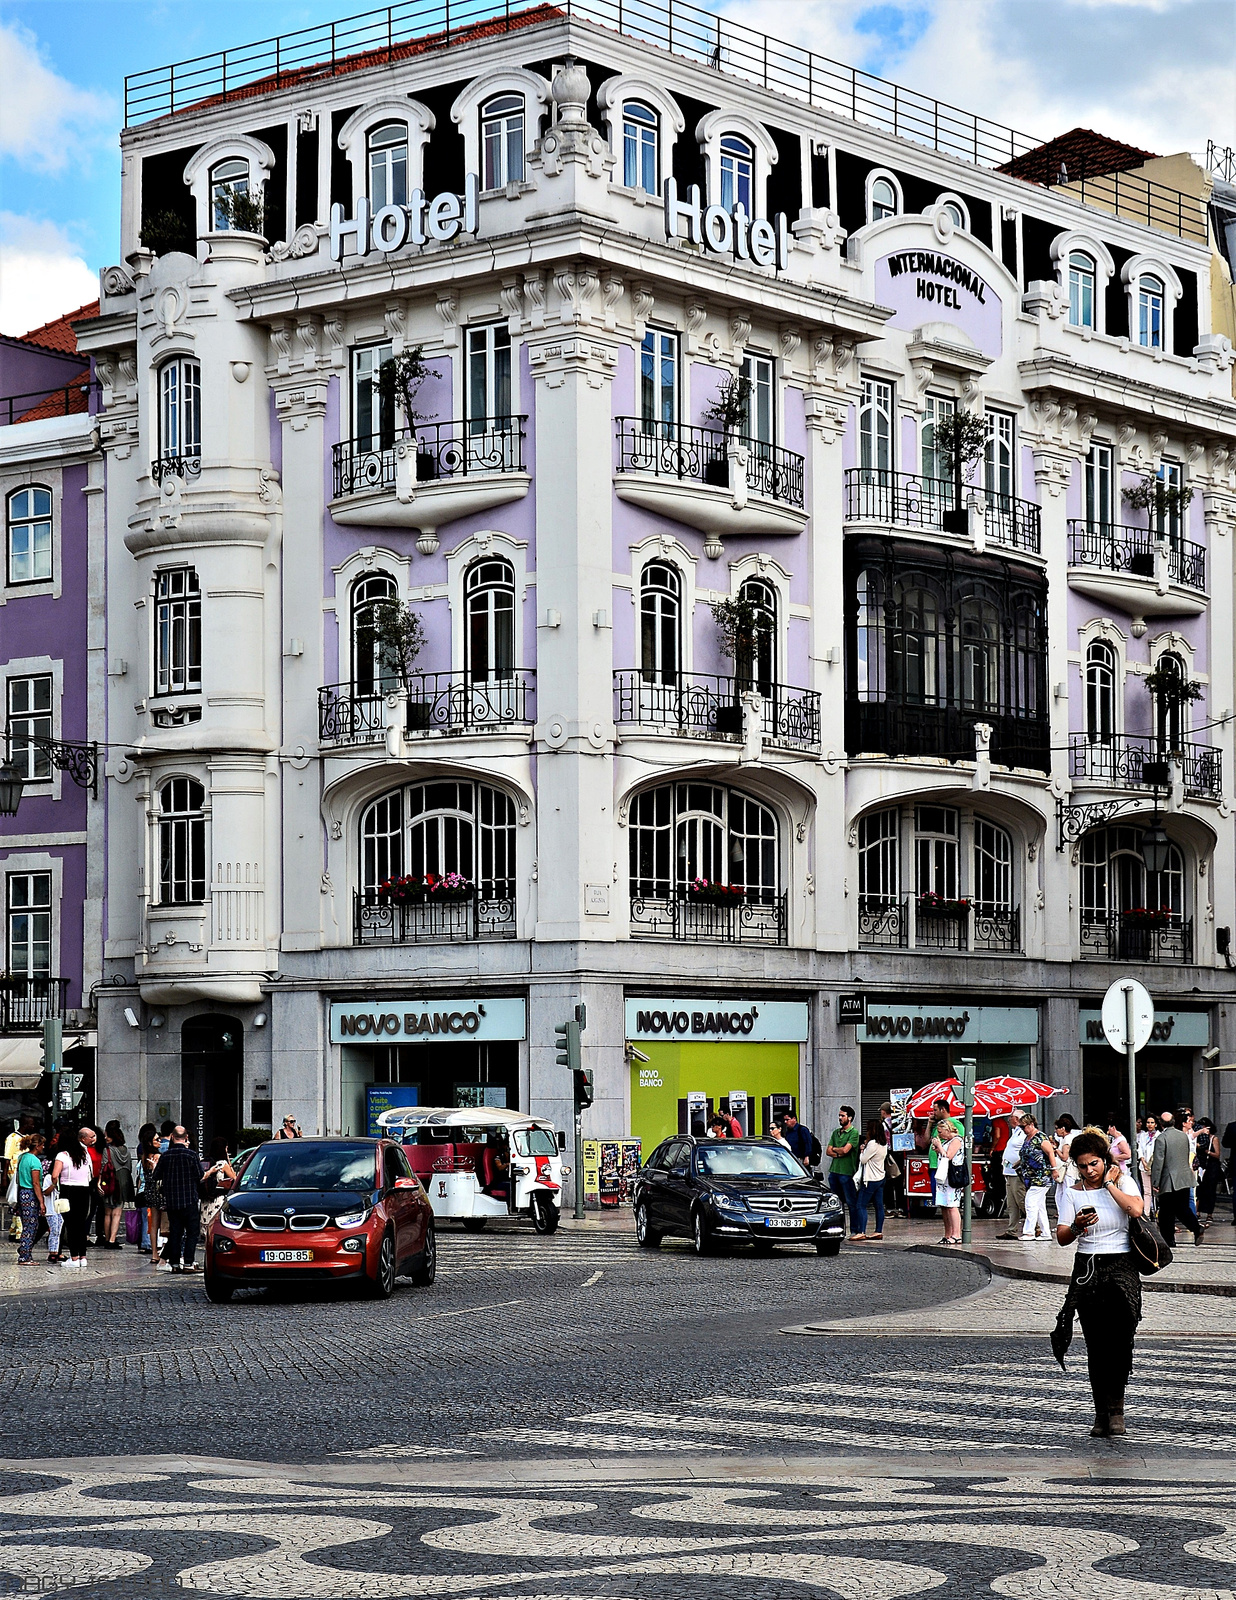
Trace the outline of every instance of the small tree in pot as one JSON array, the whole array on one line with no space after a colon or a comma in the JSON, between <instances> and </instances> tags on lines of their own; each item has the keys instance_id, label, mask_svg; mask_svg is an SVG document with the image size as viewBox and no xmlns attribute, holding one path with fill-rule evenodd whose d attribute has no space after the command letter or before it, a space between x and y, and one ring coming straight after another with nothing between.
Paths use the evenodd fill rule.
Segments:
<instances>
[{"instance_id":1,"label":"small tree in pot","mask_svg":"<svg viewBox=\"0 0 1236 1600\"><path fill-rule=\"evenodd\" d=\"M974 468L985 452L988 434L986 419L969 413L957 411L940 418L934 425L934 444L943 460L953 485L953 507L942 514L942 526L946 532L963 535L968 532L968 516L964 500L963 483L971 482Z\"/></svg>"},{"instance_id":2,"label":"small tree in pot","mask_svg":"<svg viewBox=\"0 0 1236 1600\"><path fill-rule=\"evenodd\" d=\"M1162 537L1170 522L1182 516L1193 495L1193 486L1169 485L1154 472L1146 470L1137 482L1122 488L1122 498L1130 509L1148 512L1148 529L1156 538ZM1154 577L1154 557L1152 552L1133 551L1130 561L1130 571L1138 575Z\"/></svg>"},{"instance_id":3,"label":"small tree in pot","mask_svg":"<svg viewBox=\"0 0 1236 1600\"><path fill-rule=\"evenodd\" d=\"M706 422L725 435L726 441L741 435L748 422L751 390L750 379L735 374L722 380L714 396L703 408L701 413ZM724 487L729 483L728 449L724 448L717 454L710 454L704 465L704 482Z\"/></svg>"},{"instance_id":4,"label":"small tree in pot","mask_svg":"<svg viewBox=\"0 0 1236 1600\"><path fill-rule=\"evenodd\" d=\"M439 376L438 370L428 366L423 357L423 347L418 345L384 361L379 368L379 394L384 407L394 408L397 404L402 413L406 430L414 433L417 424L429 419L416 409L416 398L426 378ZM438 477L438 460L436 452L417 450L417 481L423 481Z\"/></svg>"},{"instance_id":5,"label":"small tree in pot","mask_svg":"<svg viewBox=\"0 0 1236 1600\"><path fill-rule=\"evenodd\" d=\"M419 616L406 601L384 600L376 603L372 609L372 627L379 667L383 672L395 675L409 696L407 707L407 726L411 729L428 727L433 702L423 699L411 699L411 680L413 664L423 648L425 640L424 628Z\"/></svg>"},{"instance_id":6,"label":"small tree in pot","mask_svg":"<svg viewBox=\"0 0 1236 1600\"><path fill-rule=\"evenodd\" d=\"M1179 714L1187 704L1202 698L1204 691L1202 684L1189 678L1173 666L1164 664L1157 667L1145 677L1145 684L1159 711L1167 730L1166 743L1174 748L1172 731L1182 720Z\"/></svg>"},{"instance_id":7,"label":"small tree in pot","mask_svg":"<svg viewBox=\"0 0 1236 1600\"><path fill-rule=\"evenodd\" d=\"M735 662L736 670L744 661L751 662L755 656L762 614L760 608L751 597L741 592L712 603L711 610L717 626L721 653ZM737 670L734 681L735 697L732 703L725 705L718 704L714 714L714 724L718 732L739 734L742 730L742 710L738 696L740 675Z\"/></svg>"}]
</instances>

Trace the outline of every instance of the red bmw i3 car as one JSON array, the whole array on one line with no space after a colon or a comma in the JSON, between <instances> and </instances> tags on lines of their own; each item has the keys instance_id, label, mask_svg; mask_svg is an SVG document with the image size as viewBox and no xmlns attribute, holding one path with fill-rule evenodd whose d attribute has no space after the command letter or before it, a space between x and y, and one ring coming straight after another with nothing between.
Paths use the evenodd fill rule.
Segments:
<instances>
[{"instance_id":1,"label":"red bmw i3 car","mask_svg":"<svg viewBox=\"0 0 1236 1600\"><path fill-rule=\"evenodd\" d=\"M264 1143L251 1154L207 1235L204 1286L211 1301L228 1301L236 1289L283 1282L351 1281L375 1298L389 1298L399 1275L408 1275L415 1285L431 1286L436 1274L436 1246L432 1208L401 1146L391 1140L362 1138L307 1138Z\"/></svg>"}]
</instances>

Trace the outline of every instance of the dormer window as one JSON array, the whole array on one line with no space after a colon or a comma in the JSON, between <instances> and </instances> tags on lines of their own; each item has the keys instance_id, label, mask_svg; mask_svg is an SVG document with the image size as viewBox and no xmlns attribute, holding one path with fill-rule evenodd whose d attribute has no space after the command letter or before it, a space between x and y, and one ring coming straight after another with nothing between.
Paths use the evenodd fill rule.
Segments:
<instances>
[{"instance_id":1,"label":"dormer window","mask_svg":"<svg viewBox=\"0 0 1236 1600\"><path fill-rule=\"evenodd\" d=\"M1096 271L1094 259L1083 251L1071 251L1068 260L1069 326L1095 329L1095 295Z\"/></svg>"},{"instance_id":2,"label":"dormer window","mask_svg":"<svg viewBox=\"0 0 1236 1600\"><path fill-rule=\"evenodd\" d=\"M523 95L510 93L496 96L480 107L483 184L485 190L501 189L511 182L521 182L524 176L525 105Z\"/></svg>"},{"instance_id":3,"label":"dormer window","mask_svg":"<svg viewBox=\"0 0 1236 1600\"><path fill-rule=\"evenodd\" d=\"M368 134L367 145L370 205L374 213L387 206L407 204L408 194L408 131L405 123L387 121Z\"/></svg>"},{"instance_id":4,"label":"dormer window","mask_svg":"<svg viewBox=\"0 0 1236 1600\"><path fill-rule=\"evenodd\" d=\"M746 214L751 217L754 170L754 152L750 143L736 134L724 134L720 142L720 206L727 211L732 211L736 205L742 205Z\"/></svg>"},{"instance_id":5,"label":"dormer window","mask_svg":"<svg viewBox=\"0 0 1236 1600\"><path fill-rule=\"evenodd\" d=\"M951 219L955 228L966 230L968 225L965 214L960 204L956 201L949 200L943 203L942 209Z\"/></svg>"},{"instance_id":6,"label":"dormer window","mask_svg":"<svg viewBox=\"0 0 1236 1600\"><path fill-rule=\"evenodd\" d=\"M869 221L873 223L898 215L897 193L892 182L886 178L878 178L871 185L869 204Z\"/></svg>"},{"instance_id":7,"label":"dormer window","mask_svg":"<svg viewBox=\"0 0 1236 1600\"><path fill-rule=\"evenodd\" d=\"M215 164L210 173L210 187L212 227L214 231L228 231L232 226L229 214L229 201L233 195L248 195L250 188L249 163L241 158L231 158Z\"/></svg>"},{"instance_id":8,"label":"dormer window","mask_svg":"<svg viewBox=\"0 0 1236 1600\"><path fill-rule=\"evenodd\" d=\"M659 188L658 173L658 119L655 112L643 103L632 101L625 104L623 110L623 180L625 187L656 194Z\"/></svg>"},{"instance_id":9,"label":"dormer window","mask_svg":"<svg viewBox=\"0 0 1236 1600\"><path fill-rule=\"evenodd\" d=\"M1164 286L1162 280L1150 274L1143 274L1138 281L1137 304L1137 343L1144 348L1161 350L1164 346Z\"/></svg>"}]
</instances>

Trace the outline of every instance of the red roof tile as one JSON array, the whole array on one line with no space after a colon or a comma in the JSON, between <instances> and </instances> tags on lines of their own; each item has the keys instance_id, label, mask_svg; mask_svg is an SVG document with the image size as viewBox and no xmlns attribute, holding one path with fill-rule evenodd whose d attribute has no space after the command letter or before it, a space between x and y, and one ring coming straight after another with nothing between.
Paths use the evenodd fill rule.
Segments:
<instances>
[{"instance_id":1,"label":"red roof tile","mask_svg":"<svg viewBox=\"0 0 1236 1600\"><path fill-rule=\"evenodd\" d=\"M1154 153L1124 144L1092 130L1078 127L1022 154L996 169L1030 182L1051 185L1128 170L1155 158Z\"/></svg>"},{"instance_id":2,"label":"red roof tile","mask_svg":"<svg viewBox=\"0 0 1236 1600\"><path fill-rule=\"evenodd\" d=\"M38 327L23 335L15 336L19 342L32 344L44 349L64 354L77 354L77 342L71 326L73 322L97 317L100 313L100 302L95 300Z\"/></svg>"}]
</instances>

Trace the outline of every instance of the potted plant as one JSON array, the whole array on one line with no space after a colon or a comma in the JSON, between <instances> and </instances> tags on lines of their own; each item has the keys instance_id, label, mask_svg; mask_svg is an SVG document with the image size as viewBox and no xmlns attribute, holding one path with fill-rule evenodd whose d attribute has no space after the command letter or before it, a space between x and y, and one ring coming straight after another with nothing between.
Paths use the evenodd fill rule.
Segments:
<instances>
[{"instance_id":1,"label":"potted plant","mask_svg":"<svg viewBox=\"0 0 1236 1600\"><path fill-rule=\"evenodd\" d=\"M427 417L416 409L416 397L425 380L439 375L438 370L429 367L423 359L423 346L419 346L383 361L379 369L379 394L384 406L393 408L397 403L403 414L405 427L409 433L414 433L417 424L427 421ZM417 448L416 479L421 482L439 477L438 453Z\"/></svg>"},{"instance_id":2,"label":"potted plant","mask_svg":"<svg viewBox=\"0 0 1236 1600\"><path fill-rule=\"evenodd\" d=\"M754 660L761 617L760 608L748 595L740 591L738 595L725 597L712 603L712 613L718 629L720 652L735 662L737 674L743 663ZM734 681L735 699L729 703L718 703L713 710L713 726L718 733L741 735L742 729L742 707L738 695L740 678L736 675Z\"/></svg>"},{"instance_id":3,"label":"potted plant","mask_svg":"<svg viewBox=\"0 0 1236 1600\"><path fill-rule=\"evenodd\" d=\"M961 411L956 411L940 418L934 425L934 445L941 457L953 484L953 507L943 511L941 522L943 531L964 536L969 531L968 514L964 499L963 483L969 483L975 466L985 453L988 431L985 418Z\"/></svg>"},{"instance_id":4,"label":"potted plant","mask_svg":"<svg viewBox=\"0 0 1236 1600\"><path fill-rule=\"evenodd\" d=\"M1127 909L1122 913L1122 924L1128 928L1140 928L1150 930L1160 930L1172 926L1175 919L1170 909L1162 908L1135 907Z\"/></svg>"},{"instance_id":5,"label":"potted plant","mask_svg":"<svg viewBox=\"0 0 1236 1600\"><path fill-rule=\"evenodd\" d=\"M196 252L192 223L171 210L164 210L142 221L140 233L143 246L158 256L178 252L192 255Z\"/></svg>"},{"instance_id":6,"label":"potted plant","mask_svg":"<svg viewBox=\"0 0 1236 1600\"><path fill-rule=\"evenodd\" d=\"M1205 690L1200 683L1187 677L1177 668L1165 664L1157 667L1144 678L1146 688L1158 706L1168 731L1167 743L1171 744L1174 731L1180 727L1183 721L1180 713L1186 704L1201 699Z\"/></svg>"},{"instance_id":7,"label":"potted plant","mask_svg":"<svg viewBox=\"0 0 1236 1600\"><path fill-rule=\"evenodd\" d=\"M407 726L409 730L423 730L429 726L433 701L423 697L413 698L411 684L412 668L425 643L424 627L419 616L406 601L383 600L375 603L372 609L372 629L379 665L382 671L396 675L407 694Z\"/></svg>"},{"instance_id":8,"label":"potted plant","mask_svg":"<svg viewBox=\"0 0 1236 1600\"><path fill-rule=\"evenodd\" d=\"M747 423L749 415L751 388L750 380L741 376L731 376L722 380L714 396L703 408L701 413L706 422L722 433L726 442L717 453L710 453L704 463L704 482L721 487L729 487L728 440L740 436Z\"/></svg>"},{"instance_id":9,"label":"potted plant","mask_svg":"<svg viewBox=\"0 0 1236 1600\"><path fill-rule=\"evenodd\" d=\"M379 903L402 904L415 904L424 902L426 891L425 880L418 875L410 874L388 879L378 885L377 894Z\"/></svg>"},{"instance_id":10,"label":"potted plant","mask_svg":"<svg viewBox=\"0 0 1236 1600\"><path fill-rule=\"evenodd\" d=\"M470 900L474 894L474 887L470 881L457 872L449 872L440 876L428 872L424 879L426 895L429 899L438 902L456 902Z\"/></svg>"},{"instance_id":11,"label":"potted plant","mask_svg":"<svg viewBox=\"0 0 1236 1600\"><path fill-rule=\"evenodd\" d=\"M1131 509L1146 511L1152 526L1163 527L1167 521L1182 512L1192 499L1194 487L1183 485L1169 485L1155 473L1148 470L1135 482L1122 488L1122 498Z\"/></svg>"},{"instance_id":12,"label":"potted plant","mask_svg":"<svg viewBox=\"0 0 1236 1600\"><path fill-rule=\"evenodd\" d=\"M710 881L701 877L696 877L686 886L685 897L691 902L711 904L737 904L745 899L746 890L744 886Z\"/></svg>"},{"instance_id":13,"label":"potted plant","mask_svg":"<svg viewBox=\"0 0 1236 1600\"><path fill-rule=\"evenodd\" d=\"M916 905L917 915L921 918L951 918L957 920L963 920L968 917L971 909L971 902L966 898L950 898L942 896L932 890L918 895Z\"/></svg>"}]
</instances>

